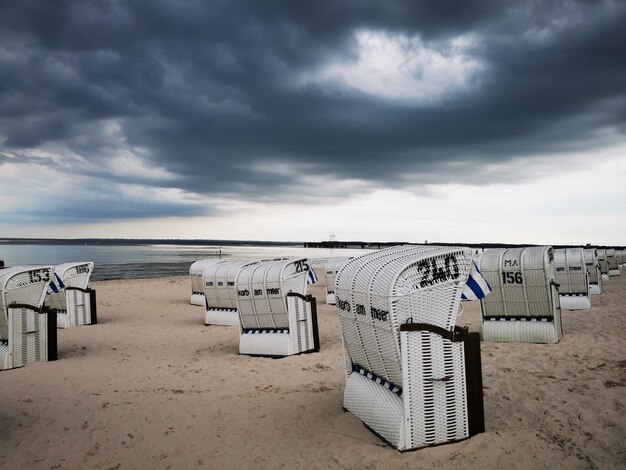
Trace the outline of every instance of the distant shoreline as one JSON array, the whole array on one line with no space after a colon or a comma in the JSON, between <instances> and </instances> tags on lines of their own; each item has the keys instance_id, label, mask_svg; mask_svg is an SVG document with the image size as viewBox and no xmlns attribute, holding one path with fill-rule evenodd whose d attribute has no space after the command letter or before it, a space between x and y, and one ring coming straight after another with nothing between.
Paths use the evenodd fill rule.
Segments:
<instances>
[{"instance_id":1,"label":"distant shoreline","mask_svg":"<svg viewBox=\"0 0 626 470\"><path fill-rule=\"evenodd\" d=\"M122 245L126 246L141 245L172 245L195 246L287 246L302 247L305 242L299 241L267 241L245 240L217 240L195 239L139 239L95 238L60 239L50 238L0 238L0 244L11 245L24 245L28 244L43 245L100 245L111 246Z\"/></svg>"},{"instance_id":2,"label":"distant shoreline","mask_svg":"<svg viewBox=\"0 0 626 470\"><path fill-rule=\"evenodd\" d=\"M340 241L336 240L316 241L270 241L248 240L218 240L196 239L135 239L113 238L88 238L66 239L44 238L0 238L0 245L80 245L123 246L156 245L201 246L234 246L281 247L327 248L368 249L378 249L405 244L418 244L417 242L397 241L392 242L360 241ZM430 242L421 244L439 246L461 246L476 249L499 248L513 248L529 246L543 246L537 244L503 243ZM558 248L582 247L587 248L608 248L625 249L626 245L608 245L582 244L578 245L566 244L566 245L546 243L542 244Z\"/></svg>"}]
</instances>

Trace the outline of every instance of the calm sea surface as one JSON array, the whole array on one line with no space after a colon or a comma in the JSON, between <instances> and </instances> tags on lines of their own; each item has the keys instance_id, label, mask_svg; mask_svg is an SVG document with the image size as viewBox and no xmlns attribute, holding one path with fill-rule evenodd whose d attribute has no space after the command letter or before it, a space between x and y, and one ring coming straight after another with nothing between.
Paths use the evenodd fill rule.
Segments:
<instances>
[{"instance_id":1,"label":"calm sea surface","mask_svg":"<svg viewBox=\"0 0 626 470\"><path fill-rule=\"evenodd\" d=\"M0 260L4 260L6 266L46 264L54 265L69 262L92 261L96 264L91 280L143 278L150 278L179 275L188 275L190 265L196 260L214 257L228 259L266 259L286 257L326 258L344 256L356 256L364 253L368 250L350 249L305 248L289 246L222 246L166 245L65 245L43 244L0 244Z\"/></svg>"}]
</instances>

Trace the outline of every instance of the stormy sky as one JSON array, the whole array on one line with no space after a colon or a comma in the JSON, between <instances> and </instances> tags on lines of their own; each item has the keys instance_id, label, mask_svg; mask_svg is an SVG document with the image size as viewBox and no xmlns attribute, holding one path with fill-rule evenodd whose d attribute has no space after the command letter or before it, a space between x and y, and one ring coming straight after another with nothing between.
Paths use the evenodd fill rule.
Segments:
<instances>
[{"instance_id":1,"label":"stormy sky","mask_svg":"<svg viewBox=\"0 0 626 470\"><path fill-rule=\"evenodd\" d=\"M340 239L534 242L539 243L624 243L626 221L626 1L314 1L60 1L0 1L0 236L99 236L318 240L333 232Z\"/></svg>"}]
</instances>

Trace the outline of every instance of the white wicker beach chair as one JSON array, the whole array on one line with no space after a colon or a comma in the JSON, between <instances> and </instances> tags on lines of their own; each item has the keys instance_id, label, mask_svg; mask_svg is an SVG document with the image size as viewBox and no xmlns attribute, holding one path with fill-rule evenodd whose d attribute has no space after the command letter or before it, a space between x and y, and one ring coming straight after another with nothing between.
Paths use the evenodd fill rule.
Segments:
<instances>
[{"instance_id":1,"label":"white wicker beach chair","mask_svg":"<svg viewBox=\"0 0 626 470\"><path fill-rule=\"evenodd\" d=\"M205 306L205 298L203 282L203 273L206 268L213 264L220 263L225 261L217 258L205 259L196 261L191 264L189 272L190 273L191 289L191 297L190 302L192 305Z\"/></svg>"},{"instance_id":2,"label":"white wicker beach chair","mask_svg":"<svg viewBox=\"0 0 626 470\"><path fill-rule=\"evenodd\" d=\"M606 249L606 257L607 261L608 273L609 277L620 276L620 272L618 262L616 255L616 249Z\"/></svg>"},{"instance_id":3,"label":"white wicker beach chair","mask_svg":"<svg viewBox=\"0 0 626 470\"><path fill-rule=\"evenodd\" d=\"M203 282L206 307L205 320L205 325L239 325L239 315L237 311L237 292L236 281L239 271L245 266L259 262L257 261L244 261L240 260L224 261L223 262L213 263L206 267L203 273Z\"/></svg>"},{"instance_id":4,"label":"white wicker beach chair","mask_svg":"<svg viewBox=\"0 0 626 470\"><path fill-rule=\"evenodd\" d=\"M0 270L0 370L21 367L29 363L37 361L51 361L57 359L57 344L56 313L48 310L43 305L48 285L54 272L54 268L50 266L30 266L28 267L16 267Z\"/></svg>"},{"instance_id":5,"label":"white wicker beach chair","mask_svg":"<svg viewBox=\"0 0 626 470\"><path fill-rule=\"evenodd\" d=\"M624 250L622 249L615 249L615 256L617 260L618 266L620 268L622 268L624 265L625 260L624 259Z\"/></svg>"},{"instance_id":6,"label":"white wicker beach chair","mask_svg":"<svg viewBox=\"0 0 626 470\"><path fill-rule=\"evenodd\" d=\"M609 276L609 269L607 256L606 249L601 249L597 249L598 259L601 275L602 280L608 280Z\"/></svg>"},{"instance_id":7,"label":"white wicker beach chair","mask_svg":"<svg viewBox=\"0 0 626 470\"><path fill-rule=\"evenodd\" d=\"M326 296L326 303L328 304L335 305L335 287L336 275L339 270L352 258L350 257L343 257L339 258L330 258L326 263L324 267L325 273L325 279L327 295Z\"/></svg>"},{"instance_id":8,"label":"white wicker beach chair","mask_svg":"<svg viewBox=\"0 0 626 470\"><path fill-rule=\"evenodd\" d=\"M505 249L488 250L475 256L480 270L489 283L493 290L490 295L481 300L483 339L488 341L546 343L550 344L557 343L562 334L561 315L557 286L554 276L554 258L552 246Z\"/></svg>"},{"instance_id":9,"label":"white wicker beach chair","mask_svg":"<svg viewBox=\"0 0 626 470\"><path fill-rule=\"evenodd\" d=\"M96 290L89 288L89 281L94 268L94 262L79 262L77 263L66 263L55 266L55 271L50 283L45 301L46 306L57 312L57 328L67 328L73 326L97 324L96 297Z\"/></svg>"},{"instance_id":10,"label":"white wicker beach chair","mask_svg":"<svg viewBox=\"0 0 626 470\"><path fill-rule=\"evenodd\" d=\"M243 266L237 275L236 284L238 299L238 310L240 322L240 341L239 350L240 354L280 357L307 352L319 351L319 339L315 298L306 294L310 276L310 268L305 259L283 260L263 261Z\"/></svg>"},{"instance_id":11,"label":"white wicker beach chair","mask_svg":"<svg viewBox=\"0 0 626 470\"><path fill-rule=\"evenodd\" d=\"M407 450L465 439L484 430L484 423L479 335L455 326L463 289L470 272L469 250L462 248L405 245L381 250L352 259L336 274L336 303L341 323L344 348L346 383L344 394L344 408L353 413L378 435L399 450Z\"/></svg>"},{"instance_id":12,"label":"white wicker beach chair","mask_svg":"<svg viewBox=\"0 0 626 470\"><path fill-rule=\"evenodd\" d=\"M589 285L589 293L592 295L598 295L603 293L603 283L598 258L597 249L593 248L591 249L584 249L585 262L587 269Z\"/></svg>"},{"instance_id":13,"label":"white wicker beach chair","mask_svg":"<svg viewBox=\"0 0 626 470\"><path fill-rule=\"evenodd\" d=\"M589 309L591 305L589 291L588 277L583 248L569 248L565 249L554 249L555 282L558 284L559 300L561 309L574 310L584 310Z\"/></svg>"}]
</instances>

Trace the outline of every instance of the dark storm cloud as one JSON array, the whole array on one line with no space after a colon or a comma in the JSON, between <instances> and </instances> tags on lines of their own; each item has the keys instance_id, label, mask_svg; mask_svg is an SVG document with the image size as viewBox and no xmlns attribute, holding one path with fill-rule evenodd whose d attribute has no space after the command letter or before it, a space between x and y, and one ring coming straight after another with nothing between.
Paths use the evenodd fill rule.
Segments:
<instances>
[{"instance_id":1,"label":"dark storm cloud","mask_svg":"<svg viewBox=\"0 0 626 470\"><path fill-rule=\"evenodd\" d=\"M626 114L626 8L623 2L490 2L337 1L301 2L267 1L259 2L146 0L142 1L47 2L43 1L0 2L0 147L15 154L52 145L65 148L91 161L106 160L124 150L140 148L146 165L162 167L178 177L174 182L149 181L145 184L169 186L197 193L245 198L288 198L303 176L317 175L331 180L362 179L374 187L450 182L483 183L478 169L485 164L553 152L584 150L611 143L597 139L609 131L623 140ZM473 36L472 57L484 66L469 90L457 90L433 102L410 103L372 95L338 83L302 79L328 63L350 63L358 54L355 31L368 30L419 37L430 47L446 52L451 39L465 35ZM108 121L117 123L121 137L112 142L102 128ZM464 173L449 173L451 164L460 164ZM142 211L128 211L133 217Z\"/></svg>"}]
</instances>

